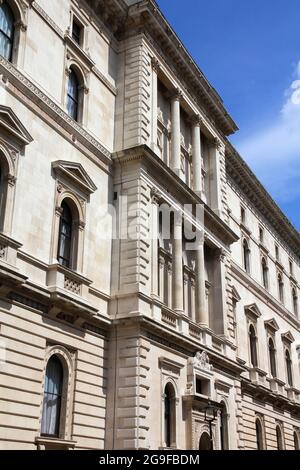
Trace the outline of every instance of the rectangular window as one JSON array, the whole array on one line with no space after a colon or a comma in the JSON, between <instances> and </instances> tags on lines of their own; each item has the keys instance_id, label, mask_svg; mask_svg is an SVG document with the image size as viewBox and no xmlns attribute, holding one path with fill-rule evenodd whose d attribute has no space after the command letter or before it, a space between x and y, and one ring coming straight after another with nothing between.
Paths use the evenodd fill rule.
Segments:
<instances>
[{"instance_id":1,"label":"rectangular window","mask_svg":"<svg viewBox=\"0 0 300 470\"><path fill-rule=\"evenodd\" d=\"M246 220L246 212L244 207L242 205L241 208L241 223L245 224Z\"/></svg>"},{"instance_id":2,"label":"rectangular window","mask_svg":"<svg viewBox=\"0 0 300 470\"><path fill-rule=\"evenodd\" d=\"M264 243L264 229L261 227L259 227L259 235L260 243Z\"/></svg>"},{"instance_id":3,"label":"rectangular window","mask_svg":"<svg viewBox=\"0 0 300 470\"><path fill-rule=\"evenodd\" d=\"M276 243L275 245L275 257L278 262L279 260L279 247Z\"/></svg>"},{"instance_id":4,"label":"rectangular window","mask_svg":"<svg viewBox=\"0 0 300 470\"><path fill-rule=\"evenodd\" d=\"M290 259L289 261L289 266L290 274L293 275L293 263Z\"/></svg>"},{"instance_id":5,"label":"rectangular window","mask_svg":"<svg viewBox=\"0 0 300 470\"><path fill-rule=\"evenodd\" d=\"M82 46L83 38L83 28L81 24L74 18L73 17L72 32L72 37L75 42L79 45Z\"/></svg>"}]
</instances>

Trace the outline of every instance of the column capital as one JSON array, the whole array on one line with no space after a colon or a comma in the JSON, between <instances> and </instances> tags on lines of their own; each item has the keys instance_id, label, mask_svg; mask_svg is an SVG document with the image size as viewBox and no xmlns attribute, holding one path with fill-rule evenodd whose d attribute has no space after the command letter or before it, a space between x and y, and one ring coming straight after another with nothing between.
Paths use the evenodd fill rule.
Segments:
<instances>
[{"instance_id":1,"label":"column capital","mask_svg":"<svg viewBox=\"0 0 300 470\"><path fill-rule=\"evenodd\" d=\"M191 124L192 125L196 127L201 127L204 123L203 119L202 118L199 114L194 114L196 115L191 116L189 120Z\"/></svg>"},{"instance_id":2,"label":"column capital","mask_svg":"<svg viewBox=\"0 0 300 470\"><path fill-rule=\"evenodd\" d=\"M225 250L221 248L222 249L217 249L215 253L215 259L220 262L224 263L226 260L226 252Z\"/></svg>"},{"instance_id":3,"label":"column capital","mask_svg":"<svg viewBox=\"0 0 300 470\"><path fill-rule=\"evenodd\" d=\"M157 58L156 57L152 57L151 60L151 65L153 70L157 73L159 72L160 68L160 64Z\"/></svg>"},{"instance_id":4,"label":"column capital","mask_svg":"<svg viewBox=\"0 0 300 470\"><path fill-rule=\"evenodd\" d=\"M162 255L160 255L159 258L159 264L160 266L164 266L165 264L165 257Z\"/></svg>"},{"instance_id":5,"label":"column capital","mask_svg":"<svg viewBox=\"0 0 300 470\"><path fill-rule=\"evenodd\" d=\"M156 205L160 205L163 202L163 198L161 193L160 192L157 188L152 188L151 191L151 202Z\"/></svg>"},{"instance_id":6,"label":"column capital","mask_svg":"<svg viewBox=\"0 0 300 470\"><path fill-rule=\"evenodd\" d=\"M183 95L182 91L178 88L174 89L174 90L170 92L170 99L175 101L181 101L183 99Z\"/></svg>"},{"instance_id":7,"label":"column capital","mask_svg":"<svg viewBox=\"0 0 300 470\"><path fill-rule=\"evenodd\" d=\"M209 143L211 147L215 147L218 151L219 150L222 148L222 144L221 140L217 137L214 137L209 140Z\"/></svg>"}]
</instances>

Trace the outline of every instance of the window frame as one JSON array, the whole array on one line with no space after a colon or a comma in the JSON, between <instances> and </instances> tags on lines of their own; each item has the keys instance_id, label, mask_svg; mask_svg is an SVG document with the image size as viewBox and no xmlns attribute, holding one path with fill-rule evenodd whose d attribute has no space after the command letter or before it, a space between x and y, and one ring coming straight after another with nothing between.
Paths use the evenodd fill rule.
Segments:
<instances>
[{"instance_id":1,"label":"window frame","mask_svg":"<svg viewBox=\"0 0 300 470\"><path fill-rule=\"evenodd\" d=\"M254 369L259 367L258 343L258 339L257 332L256 328L252 322L248 325L249 346L249 361L251 365ZM254 335L251 333L254 332Z\"/></svg>"},{"instance_id":2,"label":"window frame","mask_svg":"<svg viewBox=\"0 0 300 470\"><path fill-rule=\"evenodd\" d=\"M292 388L294 387L293 367L292 356L291 358L291 353L290 349L286 347L285 350L284 355L285 353L285 363L286 381L287 385Z\"/></svg>"},{"instance_id":3,"label":"window frame","mask_svg":"<svg viewBox=\"0 0 300 470\"><path fill-rule=\"evenodd\" d=\"M278 423L277 422L275 430L276 436L277 449L278 451L285 450L284 435L283 425Z\"/></svg>"},{"instance_id":4,"label":"window frame","mask_svg":"<svg viewBox=\"0 0 300 470\"><path fill-rule=\"evenodd\" d=\"M164 386L164 399L163 410L164 432L163 439L165 448L173 449L177 447L177 441L176 437L177 431L177 414L176 407L177 409L176 402L177 401L176 394L176 389L173 383L169 379ZM166 413L166 400L167 396L166 392L167 388L170 392L170 396L168 401L170 408L168 415L169 419L167 424Z\"/></svg>"},{"instance_id":5,"label":"window frame","mask_svg":"<svg viewBox=\"0 0 300 470\"><path fill-rule=\"evenodd\" d=\"M264 255L263 257L262 255L261 260L262 278L263 285L266 290L268 291L269 289L269 270L267 261Z\"/></svg>"},{"instance_id":6,"label":"window frame","mask_svg":"<svg viewBox=\"0 0 300 470\"><path fill-rule=\"evenodd\" d=\"M44 437L59 438L60 436L61 421L62 407L62 400L64 377L64 372L62 363L58 355L53 354L49 359L47 363L45 377L43 403L42 417L41 424L41 436ZM45 413L45 402L47 401L46 396L50 395L52 396L56 395L58 402L56 411L56 415L54 431L53 433L49 432L43 432L44 425L47 426L47 419ZM60 373L58 392L56 393L50 393L46 388L46 384L49 384L49 379L47 375L48 369L52 361L56 360L58 366L58 363L60 368L59 374Z\"/></svg>"},{"instance_id":7,"label":"window frame","mask_svg":"<svg viewBox=\"0 0 300 470\"><path fill-rule=\"evenodd\" d=\"M277 353L275 343L275 339L271 336L269 336L268 339L268 348L269 364L270 372L273 379L277 378ZM270 346L270 342L272 342L273 347L271 350Z\"/></svg>"},{"instance_id":8,"label":"window frame","mask_svg":"<svg viewBox=\"0 0 300 470\"><path fill-rule=\"evenodd\" d=\"M2 54L1 54L4 58L10 62L12 62L15 36L15 16L13 11L9 3L10 2L3 2L0 6L0 10L4 11L4 9L7 9L7 13L9 14L11 22L10 24L11 28L11 36L8 36L6 32L0 28L0 38L2 36L8 40L10 45L10 49L8 57ZM7 17L4 12L4 16L7 20Z\"/></svg>"},{"instance_id":9,"label":"window frame","mask_svg":"<svg viewBox=\"0 0 300 470\"><path fill-rule=\"evenodd\" d=\"M245 238L243 238L242 246L243 258L243 267L246 273L250 275L251 273L251 252L249 242L250 241Z\"/></svg>"},{"instance_id":10,"label":"window frame","mask_svg":"<svg viewBox=\"0 0 300 470\"><path fill-rule=\"evenodd\" d=\"M48 344L46 348L44 361L43 376L41 384L41 401L39 431L39 440L47 439L47 436L43 435L42 430L43 404L47 365L52 356L57 356L61 363L63 370L63 380L61 404L59 435L55 440L67 441L71 441L72 431L72 415L74 396L74 384L76 355L75 351L69 351L65 346Z\"/></svg>"},{"instance_id":11,"label":"window frame","mask_svg":"<svg viewBox=\"0 0 300 470\"><path fill-rule=\"evenodd\" d=\"M265 450L266 446L265 445L265 431L263 419L259 416L255 416L255 424L256 442L256 446L257 450Z\"/></svg>"}]
</instances>

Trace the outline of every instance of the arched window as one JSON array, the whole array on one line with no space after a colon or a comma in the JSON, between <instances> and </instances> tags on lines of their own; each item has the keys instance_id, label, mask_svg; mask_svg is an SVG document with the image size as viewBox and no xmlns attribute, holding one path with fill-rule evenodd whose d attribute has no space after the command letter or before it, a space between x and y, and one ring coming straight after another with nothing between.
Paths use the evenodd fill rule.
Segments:
<instances>
[{"instance_id":1,"label":"arched window","mask_svg":"<svg viewBox=\"0 0 300 470\"><path fill-rule=\"evenodd\" d=\"M257 367L258 366L257 347L257 338L255 330L253 325L251 325L249 329L250 350L250 357L251 363L253 367Z\"/></svg>"},{"instance_id":2,"label":"arched window","mask_svg":"<svg viewBox=\"0 0 300 470\"><path fill-rule=\"evenodd\" d=\"M282 276L279 272L278 277L278 286L279 298L280 302L284 303L284 285Z\"/></svg>"},{"instance_id":3,"label":"arched window","mask_svg":"<svg viewBox=\"0 0 300 470\"><path fill-rule=\"evenodd\" d=\"M290 387L293 387L293 381L292 366L292 362L291 360L290 353L287 349L285 355L286 369L287 377L287 381Z\"/></svg>"},{"instance_id":4,"label":"arched window","mask_svg":"<svg viewBox=\"0 0 300 470\"><path fill-rule=\"evenodd\" d=\"M283 444L283 440L282 431L279 425L277 426L276 427L276 432L277 446L277 450L283 450L284 448Z\"/></svg>"},{"instance_id":5,"label":"arched window","mask_svg":"<svg viewBox=\"0 0 300 470\"><path fill-rule=\"evenodd\" d=\"M70 71L68 83L67 98L67 111L70 117L77 121L79 120L79 107L80 89L79 80L75 72L71 67Z\"/></svg>"},{"instance_id":6,"label":"arched window","mask_svg":"<svg viewBox=\"0 0 300 470\"><path fill-rule=\"evenodd\" d=\"M272 337L271 339L270 337L268 346L269 348L269 352L270 368L272 377L276 377L277 376L276 363L276 351Z\"/></svg>"},{"instance_id":7,"label":"arched window","mask_svg":"<svg viewBox=\"0 0 300 470\"><path fill-rule=\"evenodd\" d=\"M47 365L46 372L44 392L43 410L42 419L41 434L47 436L59 437L60 431L61 403L62 399L63 377L63 368L60 359L54 354L49 360Z\"/></svg>"},{"instance_id":8,"label":"arched window","mask_svg":"<svg viewBox=\"0 0 300 470\"><path fill-rule=\"evenodd\" d=\"M59 233L58 250L58 260L59 264L67 267L71 267L71 259L73 231L73 222L72 213L70 208L68 204L63 200L61 207L61 213Z\"/></svg>"},{"instance_id":9,"label":"arched window","mask_svg":"<svg viewBox=\"0 0 300 470\"><path fill-rule=\"evenodd\" d=\"M298 431L294 431L294 449L298 451L300 450L299 437L298 433L296 432Z\"/></svg>"},{"instance_id":10,"label":"arched window","mask_svg":"<svg viewBox=\"0 0 300 470\"><path fill-rule=\"evenodd\" d=\"M268 268L267 263L265 258L263 256L262 260L261 265L262 263L262 272L263 284L265 289L268 289Z\"/></svg>"},{"instance_id":11,"label":"arched window","mask_svg":"<svg viewBox=\"0 0 300 470\"><path fill-rule=\"evenodd\" d=\"M7 60L11 61L12 57L13 46L14 36L14 25L15 21L13 13L9 5L4 1L0 6L0 54Z\"/></svg>"},{"instance_id":12,"label":"arched window","mask_svg":"<svg viewBox=\"0 0 300 470\"><path fill-rule=\"evenodd\" d=\"M172 384L168 383L165 388L164 409L164 421L165 439L165 443L166 447L170 448L176 446L176 397L174 388Z\"/></svg>"},{"instance_id":13,"label":"arched window","mask_svg":"<svg viewBox=\"0 0 300 470\"><path fill-rule=\"evenodd\" d=\"M263 428L260 419L256 419L255 425L256 427L256 436L257 450L262 450L264 449L264 445Z\"/></svg>"},{"instance_id":14,"label":"arched window","mask_svg":"<svg viewBox=\"0 0 300 470\"><path fill-rule=\"evenodd\" d=\"M293 288L292 291L293 310L294 313L297 317L298 315L298 298L297 293L295 288Z\"/></svg>"},{"instance_id":15,"label":"arched window","mask_svg":"<svg viewBox=\"0 0 300 470\"><path fill-rule=\"evenodd\" d=\"M250 273L250 252L249 245L246 239L244 239L243 244L243 256L244 268L247 273Z\"/></svg>"},{"instance_id":16,"label":"arched window","mask_svg":"<svg viewBox=\"0 0 300 470\"><path fill-rule=\"evenodd\" d=\"M225 403L221 403L222 407L220 417L220 432L221 446L221 450L226 450L229 448L228 439L228 418L227 409Z\"/></svg>"},{"instance_id":17,"label":"arched window","mask_svg":"<svg viewBox=\"0 0 300 470\"><path fill-rule=\"evenodd\" d=\"M212 450L212 445L210 437L208 433L207 432L203 432L205 433L202 433L199 443L199 450L202 451L208 451Z\"/></svg>"},{"instance_id":18,"label":"arched window","mask_svg":"<svg viewBox=\"0 0 300 470\"><path fill-rule=\"evenodd\" d=\"M14 198L13 199L14 187L14 168L11 164L9 152L5 152L0 150L0 231L8 234L10 231L12 219L12 210L13 206L12 202Z\"/></svg>"}]
</instances>

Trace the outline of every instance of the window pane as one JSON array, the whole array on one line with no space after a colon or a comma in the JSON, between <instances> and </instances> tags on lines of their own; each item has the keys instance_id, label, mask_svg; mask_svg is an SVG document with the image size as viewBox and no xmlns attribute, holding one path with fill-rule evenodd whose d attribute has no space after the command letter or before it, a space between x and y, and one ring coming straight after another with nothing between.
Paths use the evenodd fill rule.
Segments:
<instances>
[{"instance_id":1,"label":"window pane","mask_svg":"<svg viewBox=\"0 0 300 470\"><path fill-rule=\"evenodd\" d=\"M59 436L59 428L61 404L61 400L63 379L63 369L60 361L55 355L48 361L46 372L44 396L43 408L42 427L41 431L42 435Z\"/></svg>"},{"instance_id":2,"label":"window pane","mask_svg":"<svg viewBox=\"0 0 300 470\"><path fill-rule=\"evenodd\" d=\"M81 33L82 29L80 25L75 21L73 21L72 32L72 36L75 42L79 44L80 46L81 38Z\"/></svg>"},{"instance_id":3,"label":"window pane","mask_svg":"<svg viewBox=\"0 0 300 470\"><path fill-rule=\"evenodd\" d=\"M67 204L64 201L62 204L62 213L60 223L59 235L58 252L58 262L62 265L67 266L65 267L70 267L71 257L72 232L72 215L70 210Z\"/></svg>"},{"instance_id":4,"label":"window pane","mask_svg":"<svg viewBox=\"0 0 300 470\"><path fill-rule=\"evenodd\" d=\"M79 89L79 85L78 80L74 71L71 70L68 83L67 104L67 111L70 117L71 117L75 120L79 119L78 118L78 107Z\"/></svg>"},{"instance_id":5,"label":"window pane","mask_svg":"<svg viewBox=\"0 0 300 470\"><path fill-rule=\"evenodd\" d=\"M4 3L0 7L0 54L8 60L12 59L11 58L13 41L14 31L14 19L11 10L8 5Z\"/></svg>"}]
</instances>

